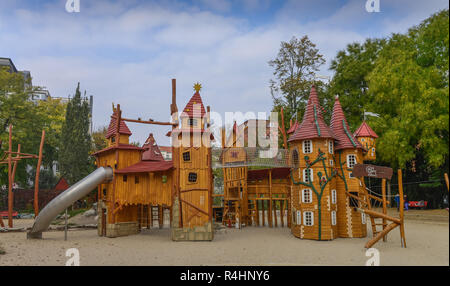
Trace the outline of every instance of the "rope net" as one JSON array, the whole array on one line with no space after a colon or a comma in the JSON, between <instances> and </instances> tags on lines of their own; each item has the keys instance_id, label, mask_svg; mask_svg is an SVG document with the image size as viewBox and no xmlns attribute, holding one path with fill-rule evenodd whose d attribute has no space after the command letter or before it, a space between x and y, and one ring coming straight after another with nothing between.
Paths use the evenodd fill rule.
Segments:
<instances>
[{"instance_id":1,"label":"rope net","mask_svg":"<svg viewBox=\"0 0 450 286\"><path fill-rule=\"evenodd\" d=\"M289 150L285 149L275 149L256 147L233 147L229 148L212 148L212 168L237 167L250 167L273 168L284 168L282 167L290 168L294 166L290 164L289 155Z\"/></svg>"}]
</instances>

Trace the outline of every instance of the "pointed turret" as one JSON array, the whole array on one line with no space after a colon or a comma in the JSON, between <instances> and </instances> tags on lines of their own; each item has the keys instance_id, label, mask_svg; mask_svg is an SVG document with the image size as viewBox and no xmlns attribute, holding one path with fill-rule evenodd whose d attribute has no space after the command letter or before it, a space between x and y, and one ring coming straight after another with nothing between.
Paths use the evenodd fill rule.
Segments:
<instances>
[{"instance_id":1,"label":"pointed turret","mask_svg":"<svg viewBox=\"0 0 450 286\"><path fill-rule=\"evenodd\" d=\"M144 151L142 155L142 160L145 161L164 161L164 159L160 151L158 146L155 142L155 140L152 133L150 133L150 134L143 146Z\"/></svg>"},{"instance_id":2,"label":"pointed turret","mask_svg":"<svg viewBox=\"0 0 450 286\"><path fill-rule=\"evenodd\" d=\"M363 122L359 128L355 131L354 135L357 139L367 151L368 152L364 154L364 160L375 160L376 158L376 138L378 138L378 136L371 128L367 123L368 122L364 121Z\"/></svg>"},{"instance_id":3,"label":"pointed turret","mask_svg":"<svg viewBox=\"0 0 450 286\"><path fill-rule=\"evenodd\" d=\"M337 140L335 148L336 150L347 149L364 149L358 140L350 133L350 129L344 114L338 97L336 95L330 126Z\"/></svg>"},{"instance_id":4,"label":"pointed turret","mask_svg":"<svg viewBox=\"0 0 450 286\"><path fill-rule=\"evenodd\" d=\"M303 119L301 123L296 129L289 139L289 142L293 141L309 139L322 138L334 138L334 135L331 129L328 127L323 118L322 112L322 108L320 105L318 97L317 92L313 84L310 94L305 113Z\"/></svg>"},{"instance_id":5,"label":"pointed turret","mask_svg":"<svg viewBox=\"0 0 450 286\"><path fill-rule=\"evenodd\" d=\"M115 142L115 138L117 127L117 110L114 110L113 114L111 116L110 124L109 124L105 138L109 140L109 145L113 144ZM119 134L125 136L120 136L120 143L123 143L128 144L129 142L129 138L132 134L132 133L125 122L125 121L121 120L120 123Z\"/></svg>"}]
</instances>

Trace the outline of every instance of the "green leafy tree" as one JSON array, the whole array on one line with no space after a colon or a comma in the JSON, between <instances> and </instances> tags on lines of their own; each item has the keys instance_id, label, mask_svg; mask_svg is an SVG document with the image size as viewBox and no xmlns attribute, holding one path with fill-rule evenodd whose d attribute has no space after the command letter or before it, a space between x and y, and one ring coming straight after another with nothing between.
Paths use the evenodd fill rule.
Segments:
<instances>
[{"instance_id":1,"label":"green leafy tree","mask_svg":"<svg viewBox=\"0 0 450 286\"><path fill-rule=\"evenodd\" d=\"M380 159L395 167L404 168L409 161L414 160L419 152L423 152L427 164L436 168L443 165L448 159L449 137L449 104L448 63L445 68L442 63L448 62L448 30L449 19L447 10L434 15L417 27L412 28L407 35L394 34L381 52L375 64L374 69L368 77L370 84L370 92L375 95L370 105L372 110L381 115L373 121L373 126L381 135L377 143ZM433 40L434 46L430 42L424 43L424 36L434 31L439 31ZM445 55L435 51L447 51ZM446 35L438 30L447 30Z\"/></svg>"},{"instance_id":2,"label":"green leafy tree","mask_svg":"<svg viewBox=\"0 0 450 286\"><path fill-rule=\"evenodd\" d=\"M352 129L356 129L363 119L363 111L368 111L368 104L373 100L374 94L369 92L369 83L367 77L374 68L375 62L386 41L385 39L368 39L362 44L358 43L354 43L347 45L346 49L338 52L336 58L331 61L330 70L335 72L330 85L329 93L332 95L339 95L342 106L349 124Z\"/></svg>"},{"instance_id":3,"label":"green leafy tree","mask_svg":"<svg viewBox=\"0 0 450 286\"><path fill-rule=\"evenodd\" d=\"M106 138L108 127L104 126L102 126L92 133L92 138L93 142L92 149L92 153L99 151L107 147L108 143L108 141Z\"/></svg>"},{"instance_id":4,"label":"green leafy tree","mask_svg":"<svg viewBox=\"0 0 450 286\"><path fill-rule=\"evenodd\" d=\"M73 184L88 175L93 169L93 161L89 154L92 147L91 137L89 133L89 106L87 100L81 97L80 87L79 82L74 96L68 103L65 119L62 129L59 157L60 169L61 176L67 179L69 184Z\"/></svg>"},{"instance_id":5,"label":"green leafy tree","mask_svg":"<svg viewBox=\"0 0 450 286\"><path fill-rule=\"evenodd\" d=\"M50 169L57 159L59 140L65 112L65 104L59 100L53 99L41 100L36 102L30 101L30 95L40 89L40 87L31 87L31 79L27 80L19 73L11 73L5 68L0 70L0 139L3 143L0 150L8 150L8 127L11 123L13 127L12 147L15 152L19 143L21 144L21 152L34 154L38 154L42 130L46 130L46 135L44 143L43 159L42 166ZM24 159L19 162L16 173L15 182L19 183L22 187L27 187L29 181L34 181L34 169L31 173L27 171L27 166L31 166L35 169L36 159ZM7 169L6 165L0 165L0 185L7 184Z\"/></svg>"}]
</instances>

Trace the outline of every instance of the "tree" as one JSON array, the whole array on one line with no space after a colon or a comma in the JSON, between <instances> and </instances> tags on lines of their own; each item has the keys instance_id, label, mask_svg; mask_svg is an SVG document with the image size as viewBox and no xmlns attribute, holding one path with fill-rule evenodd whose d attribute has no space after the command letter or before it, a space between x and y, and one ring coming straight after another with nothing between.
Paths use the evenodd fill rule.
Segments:
<instances>
[{"instance_id":1,"label":"tree","mask_svg":"<svg viewBox=\"0 0 450 286\"><path fill-rule=\"evenodd\" d=\"M274 68L274 72L275 80L270 80L270 87L274 105L273 111L279 111L283 106L285 117L285 125L289 127L289 120L294 117L298 117L302 116L312 84L315 82L315 73L325 61L314 44L305 36L300 39L293 36L289 42L281 42L281 46L277 56L274 60L269 61L269 65Z\"/></svg>"},{"instance_id":2,"label":"tree","mask_svg":"<svg viewBox=\"0 0 450 286\"><path fill-rule=\"evenodd\" d=\"M380 159L395 167L404 168L408 162L414 160L419 152L423 152L426 164L436 168L441 166L448 160L449 134L449 103L448 64L444 67L442 63L448 62L448 9L432 16L417 27L411 28L407 35L397 34L392 36L382 50L374 65L374 69L368 76L370 91L374 96L369 108L382 116L373 121L373 126L381 135L377 143ZM434 41L424 42L424 35L428 35L435 32ZM445 55L437 51L447 51ZM443 33L439 30L447 30L447 33Z\"/></svg>"},{"instance_id":3,"label":"tree","mask_svg":"<svg viewBox=\"0 0 450 286\"><path fill-rule=\"evenodd\" d=\"M68 103L65 119L62 129L62 133L60 145L59 161L60 165L60 173L67 180L69 184L73 184L89 174L93 169L93 161L89 154L92 147L91 137L89 133L89 108L87 100L81 97L79 82L74 96Z\"/></svg>"},{"instance_id":4,"label":"tree","mask_svg":"<svg viewBox=\"0 0 450 286\"><path fill-rule=\"evenodd\" d=\"M11 73L6 69L0 69L0 140L4 143L0 148L7 149L8 135L8 128L9 124L13 124L12 149L16 150L17 144L21 143L21 151L25 153L37 154L39 150L40 139L42 130L46 130L46 137L44 142L43 161L42 166L46 168L51 168L53 164L57 159L59 140L62 124L63 124L66 105L59 100L50 98L34 102L30 100L30 95L39 90L41 87L31 87L31 79L27 80L19 73ZM14 181L24 187L28 186L30 180L34 182L34 174L35 170L27 171L28 166L35 167L36 161L32 159L20 160ZM4 165L0 165L0 186L6 184L7 180L7 169Z\"/></svg>"},{"instance_id":5,"label":"tree","mask_svg":"<svg viewBox=\"0 0 450 286\"><path fill-rule=\"evenodd\" d=\"M104 126L102 126L92 133L92 137L93 143L92 153L99 151L107 147L108 143L108 141L106 138L108 127Z\"/></svg>"},{"instance_id":6,"label":"tree","mask_svg":"<svg viewBox=\"0 0 450 286\"><path fill-rule=\"evenodd\" d=\"M381 50L386 43L386 39L368 39L362 44L358 43L354 43L347 45L346 49L338 52L336 58L331 61L330 70L335 72L331 82L329 91L331 95L339 95L341 103L349 124L352 129L356 129L363 119L363 114L364 110L368 111L368 105L373 99L374 94L369 92L369 84L367 77L374 67L375 62Z\"/></svg>"}]
</instances>

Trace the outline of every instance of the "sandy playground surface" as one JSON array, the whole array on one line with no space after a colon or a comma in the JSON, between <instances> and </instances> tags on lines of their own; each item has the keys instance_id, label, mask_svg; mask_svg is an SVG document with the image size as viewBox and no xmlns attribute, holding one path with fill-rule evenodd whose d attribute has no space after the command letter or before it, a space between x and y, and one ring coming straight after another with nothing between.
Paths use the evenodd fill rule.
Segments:
<instances>
[{"instance_id":1,"label":"sandy playground surface","mask_svg":"<svg viewBox=\"0 0 450 286\"><path fill-rule=\"evenodd\" d=\"M141 234L116 238L97 237L97 231L92 229L84 230L75 229L68 232L68 240L64 242L64 232L60 231L45 232L42 240L26 240L26 232L16 232L0 233L0 246L6 253L0 256L0 266L11 265L66 265L66 249L78 247L81 265L261 265L349 265L364 266L366 261L364 244L369 240L370 232L367 238L339 239L331 241L321 241L301 240L292 236L288 228L248 227L241 229L226 229L217 231L213 242L172 242L170 238L170 230L166 228L160 229L156 227L149 230L142 230ZM375 246L380 252L380 265L438 265L449 266L449 219L447 210L407 211L405 226L407 248L401 248L398 227L389 233L387 242L379 242ZM33 220L15 220L15 227L32 226ZM390 210L394 216L397 211Z\"/></svg>"}]
</instances>

